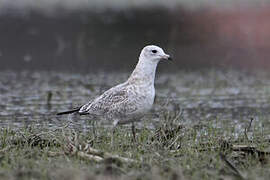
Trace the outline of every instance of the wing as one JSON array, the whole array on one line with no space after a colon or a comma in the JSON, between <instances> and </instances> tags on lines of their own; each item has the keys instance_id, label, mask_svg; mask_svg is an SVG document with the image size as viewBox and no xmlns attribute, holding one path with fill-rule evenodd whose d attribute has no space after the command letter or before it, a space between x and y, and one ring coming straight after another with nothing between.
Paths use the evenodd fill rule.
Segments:
<instances>
[{"instance_id":1,"label":"wing","mask_svg":"<svg viewBox=\"0 0 270 180\"><path fill-rule=\"evenodd\" d=\"M134 97L136 97L131 88L127 83L124 83L110 89L105 92L100 96L91 102L90 102L82 107L79 112L81 114L89 114L101 116L119 117L128 115L137 110L137 107L133 102Z\"/></svg>"}]
</instances>

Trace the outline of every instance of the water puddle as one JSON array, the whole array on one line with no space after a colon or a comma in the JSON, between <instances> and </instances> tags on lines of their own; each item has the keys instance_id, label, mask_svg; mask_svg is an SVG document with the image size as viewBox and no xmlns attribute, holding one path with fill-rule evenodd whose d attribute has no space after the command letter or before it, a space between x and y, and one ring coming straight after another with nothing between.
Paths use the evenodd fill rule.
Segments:
<instances>
[{"instance_id":1,"label":"water puddle","mask_svg":"<svg viewBox=\"0 0 270 180\"><path fill-rule=\"evenodd\" d=\"M202 72L181 72L174 74L161 74L157 77L156 84L156 97L155 104L152 111L148 114L146 118L149 122L149 127L160 120L163 112L174 112L180 108L182 112L181 123L188 125L191 124L202 123L206 124L210 122L221 128L225 125L234 128L240 132L248 123L250 118L254 118L254 122L259 126L270 127L269 119L270 115L270 79L266 74L258 75L248 75L233 71L231 72L212 71L208 73ZM49 128L54 128L65 125L68 122L72 122L73 127L82 131L87 131L92 128L93 123L85 116L55 116L57 112L64 111L80 105L95 97L110 87L126 80L128 73L110 73L110 75L105 73L89 74L85 75L53 72L19 72L5 71L0 73L0 126L19 128L32 125L37 126L45 126Z\"/></svg>"}]
</instances>

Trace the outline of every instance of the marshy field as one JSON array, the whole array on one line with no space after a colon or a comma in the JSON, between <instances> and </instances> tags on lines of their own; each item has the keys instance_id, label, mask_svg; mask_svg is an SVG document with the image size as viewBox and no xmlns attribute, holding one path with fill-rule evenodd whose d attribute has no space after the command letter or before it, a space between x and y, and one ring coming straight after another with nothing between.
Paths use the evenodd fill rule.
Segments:
<instances>
[{"instance_id":1,"label":"marshy field","mask_svg":"<svg viewBox=\"0 0 270 180\"><path fill-rule=\"evenodd\" d=\"M258 71L250 71L205 69L205 70L181 71L170 73L159 72L156 81L156 95L155 104L151 112L144 117L141 122L136 123L136 141L132 140L131 125L117 127L114 134L114 143L110 144L112 133L110 124L102 121L90 119L84 116L74 115L55 116L57 112L71 109L84 103L100 94L110 87L126 80L129 73L102 72L89 74L49 72L36 72L24 71L20 72L6 71L0 71L0 179L132 179L184 179L268 179L270 175L270 165L269 161L270 153L270 73Z\"/></svg>"}]
</instances>

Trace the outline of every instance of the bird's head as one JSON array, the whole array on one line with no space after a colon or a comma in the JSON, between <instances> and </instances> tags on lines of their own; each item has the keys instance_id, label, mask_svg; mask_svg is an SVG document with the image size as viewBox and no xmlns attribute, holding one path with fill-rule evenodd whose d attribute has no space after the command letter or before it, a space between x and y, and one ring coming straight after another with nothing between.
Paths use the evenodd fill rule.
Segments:
<instances>
[{"instance_id":1,"label":"bird's head","mask_svg":"<svg viewBox=\"0 0 270 180\"><path fill-rule=\"evenodd\" d=\"M146 60L158 63L161 60L172 60L170 56L171 55L166 54L163 50L163 49L157 46L153 45L147 45L149 46L145 46L142 50L140 56L140 58L142 58Z\"/></svg>"}]
</instances>

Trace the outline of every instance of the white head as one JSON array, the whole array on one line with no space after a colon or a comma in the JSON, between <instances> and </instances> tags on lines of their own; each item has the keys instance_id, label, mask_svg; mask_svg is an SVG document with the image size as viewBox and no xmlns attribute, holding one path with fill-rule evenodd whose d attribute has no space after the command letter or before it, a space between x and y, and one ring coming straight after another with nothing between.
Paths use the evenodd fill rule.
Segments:
<instances>
[{"instance_id":1,"label":"white head","mask_svg":"<svg viewBox=\"0 0 270 180\"><path fill-rule=\"evenodd\" d=\"M145 46L142 50L140 55L140 59L144 59L148 61L153 61L151 62L157 63L161 60L171 60L171 59L170 55L164 53L163 49L157 46L153 45L147 45L149 46Z\"/></svg>"},{"instance_id":2,"label":"white head","mask_svg":"<svg viewBox=\"0 0 270 180\"><path fill-rule=\"evenodd\" d=\"M154 81L156 69L157 65L160 60L171 60L170 56L169 55L164 53L164 51L160 47L153 45L149 45L145 47L144 47L141 52L140 55L139 60L134 70L129 79L129 81L133 81L133 83L148 84L150 83L151 87L154 83Z\"/></svg>"}]
</instances>

